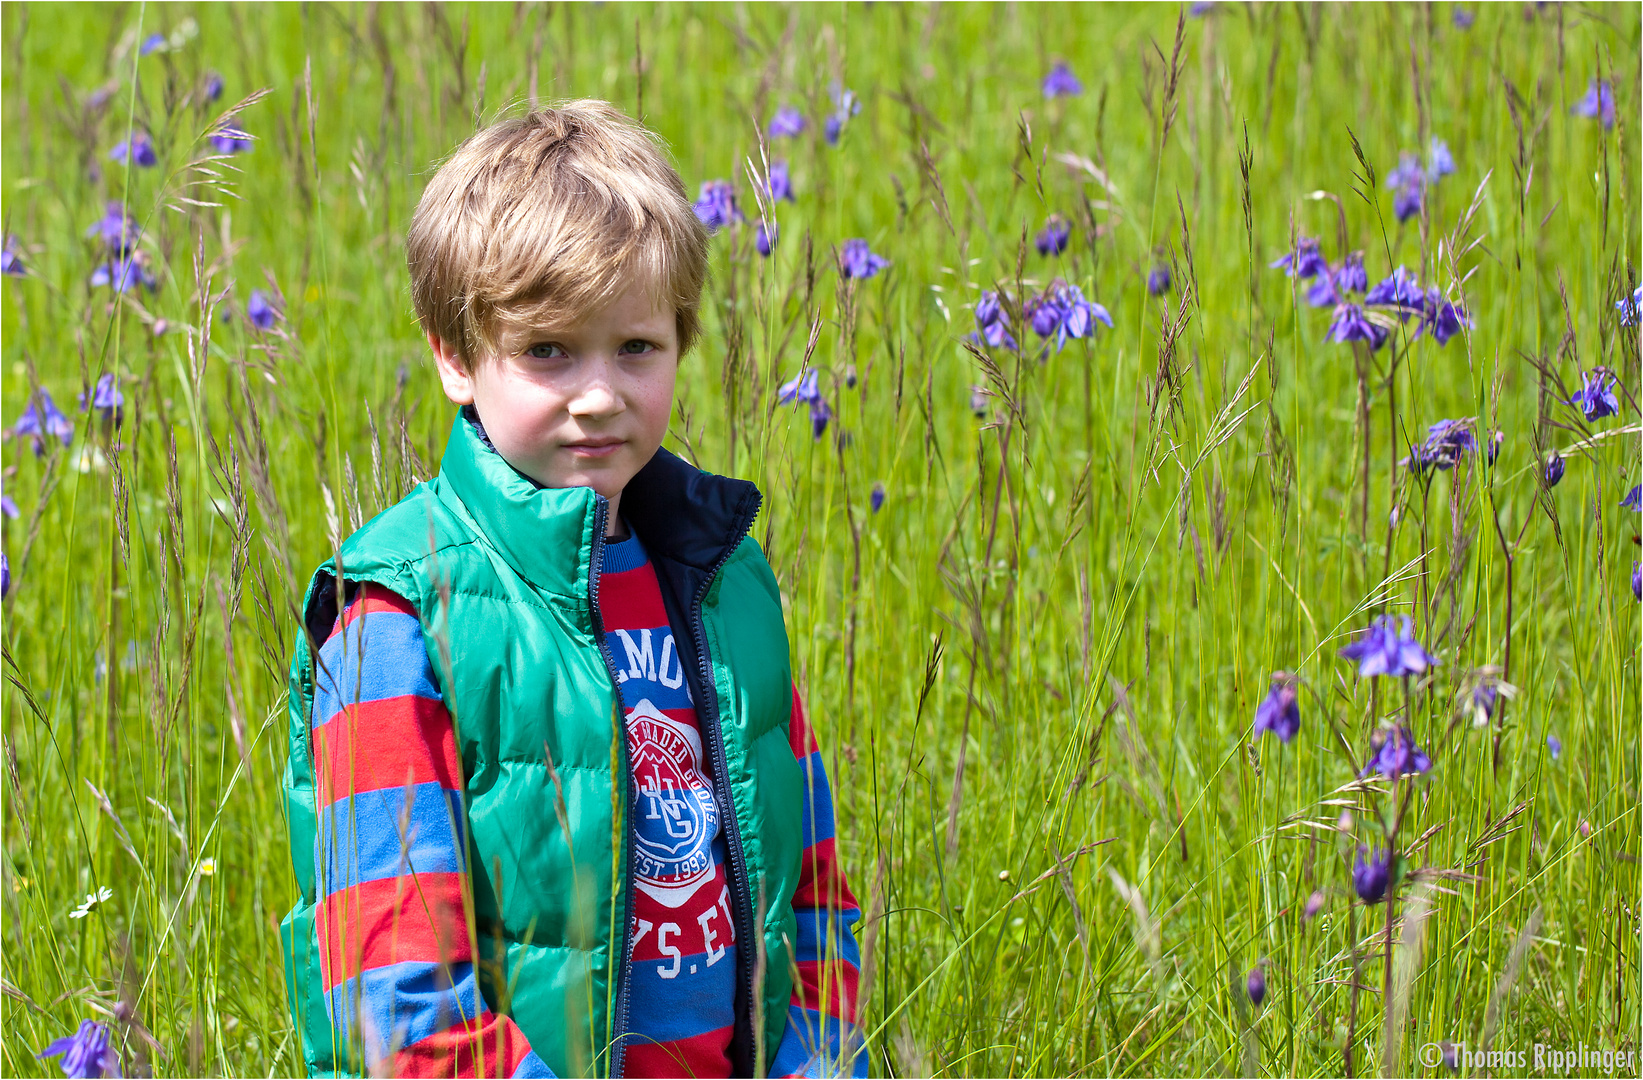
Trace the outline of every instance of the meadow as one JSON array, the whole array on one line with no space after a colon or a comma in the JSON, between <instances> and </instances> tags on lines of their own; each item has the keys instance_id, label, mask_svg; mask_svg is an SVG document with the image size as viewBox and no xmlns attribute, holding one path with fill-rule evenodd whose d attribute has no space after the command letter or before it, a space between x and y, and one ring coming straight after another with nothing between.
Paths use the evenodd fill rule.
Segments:
<instances>
[{"instance_id":1,"label":"meadow","mask_svg":"<svg viewBox=\"0 0 1643 1080\"><path fill-rule=\"evenodd\" d=\"M864 910L863 1048L875 1076L1542 1074L1536 1049L1640 1051L1639 334L1639 9L1634 5L404 5L6 5L0 12L4 494L4 838L0 1072L57 1075L35 1052L89 1018L108 1023L127 1075L289 1075L302 1066L285 1001L278 923L296 900L279 783L286 756L285 674L307 577L342 538L436 471L451 417L411 310L402 237L437 160L488 118L557 98L606 97L662 134L689 189L728 180L738 211L715 235L702 343L684 362L669 448L704 468L753 479L767 496L754 530L783 586L795 672L834 778L841 856ZM787 162L793 199L770 200L772 161ZM768 133L782 106L804 117L797 135ZM889 262L866 277L850 239ZM1578 1056L1559 1075L1610 1075Z\"/></svg>"}]
</instances>

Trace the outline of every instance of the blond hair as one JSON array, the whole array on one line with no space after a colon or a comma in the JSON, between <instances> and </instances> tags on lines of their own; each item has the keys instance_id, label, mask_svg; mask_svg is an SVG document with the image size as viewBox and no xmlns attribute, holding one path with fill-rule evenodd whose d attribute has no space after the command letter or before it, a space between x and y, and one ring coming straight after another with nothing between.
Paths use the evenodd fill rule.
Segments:
<instances>
[{"instance_id":1,"label":"blond hair","mask_svg":"<svg viewBox=\"0 0 1643 1080\"><path fill-rule=\"evenodd\" d=\"M463 141L430 181L415 210L406 243L413 303L422 328L456 349L470 371L479 353L496 346L498 322L504 319L537 325L572 324L619 293L637 277L650 282L660 303L670 303L676 312L680 356L689 350L699 333L699 301L707 270L707 231L693 211L681 179L658 138L603 100L578 100L500 120Z\"/></svg>"}]
</instances>

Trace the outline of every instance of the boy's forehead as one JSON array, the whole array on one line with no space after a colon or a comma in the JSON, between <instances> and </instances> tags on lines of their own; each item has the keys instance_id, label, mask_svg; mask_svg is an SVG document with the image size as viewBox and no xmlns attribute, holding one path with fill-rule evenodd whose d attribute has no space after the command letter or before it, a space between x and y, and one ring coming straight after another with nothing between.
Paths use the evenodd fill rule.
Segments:
<instances>
[{"instance_id":1,"label":"boy's forehead","mask_svg":"<svg viewBox=\"0 0 1643 1080\"><path fill-rule=\"evenodd\" d=\"M505 341L550 331L573 331L602 316L615 315L618 322L636 324L664 323L671 327L676 318L676 309L661 282L645 276L633 278L615 294L592 306L581 310L570 310L549 300L497 312L494 321L495 338Z\"/></svg>"}]
</instances>

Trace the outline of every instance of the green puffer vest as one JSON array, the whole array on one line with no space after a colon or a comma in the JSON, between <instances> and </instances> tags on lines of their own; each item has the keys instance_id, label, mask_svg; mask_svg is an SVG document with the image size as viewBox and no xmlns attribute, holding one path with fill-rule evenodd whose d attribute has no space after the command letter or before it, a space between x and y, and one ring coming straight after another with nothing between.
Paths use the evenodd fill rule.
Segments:
<instances>
[{"instance_id":1,"label":"green puffer vest","mask_svg":"<svg viewBox=\"0 0 1643 1080\"><path fill-rule=\"evenodd\" d=\"M629 806L632 781L612 659L603 645L597 599L608 502L589 488L543 489L514 471L484 440L469 415L458 415L438 475L357 531L311 579L290 674L288 763L283 783L299 902L282 924L288 999L311 1076L347 1075L361 1070L359 1050L338 1041L322 984L314 904L326 894L316 875L316 803L309 727L315 689L314 654L359 583L375 582L408 599L419 613L432 666L455 724L463 768L479 988L491 1011L511 1016L540 1058L559 1076L621 1075L631 897ZM787 739L792 696L788 646L777 583L756 542L746 535L761 501L753 484L701 472L660 450L623 492L622 513L651 556L700 718L711 777L725 814L739 965L732 1064L744 1076L767 1067L785 1031L796 926L790 902L800 874L802 776Z\"/></svg>"}]
</instances>

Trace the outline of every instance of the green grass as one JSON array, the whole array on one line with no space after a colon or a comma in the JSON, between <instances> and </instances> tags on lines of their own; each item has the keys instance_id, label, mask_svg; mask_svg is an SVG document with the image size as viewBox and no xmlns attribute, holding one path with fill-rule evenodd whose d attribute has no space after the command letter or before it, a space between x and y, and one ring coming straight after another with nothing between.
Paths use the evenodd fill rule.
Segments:
<instances>
[{"instance_id":1,"label":"green grass","mask_svg":"<svg viewBox=\"0 0 1643 1080\"><path fill-rule=\"evenodd\" d=\"M401 237L432 165L483 118L530 97L600 96L636 108L635 35L643 56L643 118L671 144L687 184L732 177L750 214L754 123L786 100L807 110L811 132L788 146L799 202L779 208L782 248L760 261L748 226L716 236L702 346L685 362L670 447L707 468L755 479L768 497L756 529L785 590L795 668L834 776L843 860L869 917L868 1049L875 1073L957 1075L1339 1074L1382 1070L1385 907L1353 902L1351 856L1402 817L1394 1072L1426 1074L1419 1048L1440 1039L1529 1053L1538 1044L1639 1050L1639 608L1629 590L1639 519L1616 504L1639 475L1639 340L1613 307L1637 283L1639 12L1634 6L1481 6L1464 32L1445 6L1226 6L1180 27L1174 7L989 6L648 7L8 6L3 9L3 220L33 274L4 280L3 413L13 423L38 385L66 409L101 372L118 372L127 401L117 432L78 415L74 446L36 458L22 439L4 447L11 591L5 602L4 1073L56 1074L35 1049L125 1001L151 1039L122 1024L127 1066L166 1074L282 1075L301 1067L286 1014L276 925L295 899L278 782L285 755L284 670L303 584L333 543L434 470L450 418L410 309ZM1372 282L1400 263L1464 301L1476 328L1441 347L1404 329L1374 357L1324 340L1330 318L1267 266L1294 231L1365 251ZM1059 273L1110 308L1115 326L1046 357L994 350L992 372L959 345L980 288L1030 294ZM120 304L87 283L97 254L83 230L126 191L161 284ZM1406 614L1442 665L1413 685L1358 679L1336 650L1381 611ZM1393 462L1445 416L1505 432L1499 457L1418 480ZM1384 175L1431 134L1447 139L1457 163L1419 220L1396 224ZM1404 712L1436 766L1419 781L1354 783L1376 721ZM819 322L814 361L838 418L818 442L804 413L773 402ZM260 141L209 178L192 167L215 111L265 87L240 120ZM1305 678L1299 738L1251 740L1251 720L1276 668ZM1582 430L1555 391L1598 363L1621 376L1621 414ZM1458 707L1476 668L1507 665L1518 695L1480 729ZM855 236L893 260L886 274L842 288L829 252ZM105 155L132 121L154 133L163 164L128 174ZM279 333L248 333L242 304L269 274L287 299ZM835 78L864 98L836 149L818 131ZM1618 88L1613 130L1568 111L1599 72ZM1030 242L1051 210L1074 221L1073 247L1052 264ZM1063 56L1086 84L1082 96L1045 102L1037 80ZM175 51L135 59L133 42L194 19L199 33ZM1538 455L1560 446L1570 461L1560 487L1537 487ZM209 112L184 101L211 67L228 89ZM1143 287L1155 261L1174 267L1167 308ZM1269 993L1254 1009L1241 987L1263 957ZM82 920L68 912L99 886L114 896ZM992 390L980 421L968 405L973 383Z\"/></svg>"}]
</instances>

